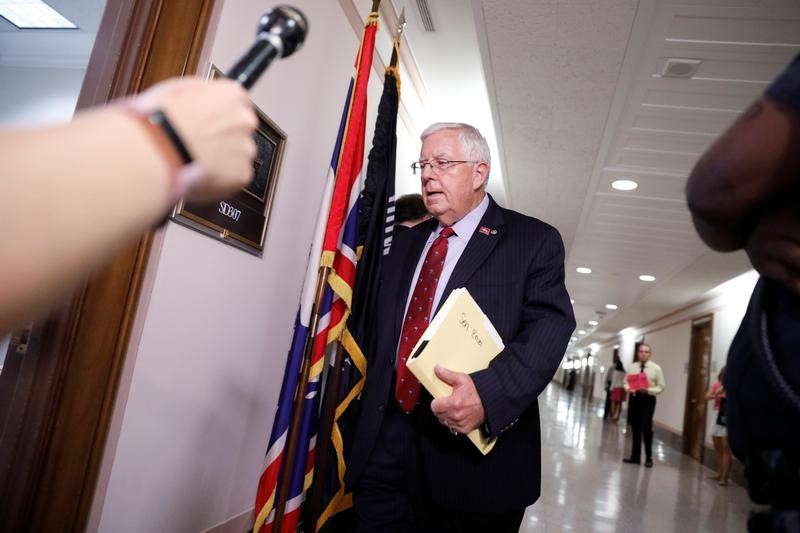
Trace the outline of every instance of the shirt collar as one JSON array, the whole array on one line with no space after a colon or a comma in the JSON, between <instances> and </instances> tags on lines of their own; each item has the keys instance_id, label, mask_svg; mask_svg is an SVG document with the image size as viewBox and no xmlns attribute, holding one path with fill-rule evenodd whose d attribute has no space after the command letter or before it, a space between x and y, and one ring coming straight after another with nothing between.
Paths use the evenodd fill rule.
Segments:
<instances>
[{"instance_id":1,"label":"shirt collar","mask_svg":"<svg viewBox=\"0 0 800 533\"><path fill-rule=\"evenodd\" d=\"M457 237L465 242L469 240L483 217L489 206L489 196L485 192L482 201L459 221L455 223L452 227L455 232ZM440 222L435 231L437 236L444 227Z\"/></svg>"}]
</instances>

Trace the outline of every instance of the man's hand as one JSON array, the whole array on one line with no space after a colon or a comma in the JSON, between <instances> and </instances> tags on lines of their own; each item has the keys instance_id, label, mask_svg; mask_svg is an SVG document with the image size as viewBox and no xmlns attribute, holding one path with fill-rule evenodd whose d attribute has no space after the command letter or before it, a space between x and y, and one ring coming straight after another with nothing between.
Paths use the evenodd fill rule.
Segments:
<instances>
[{"instance_id":1,"label":"man's hand","mask_svg":"<svg viewBox=\"0 0 800 533\"><path fill-rule=\"evenodd\" d=\"M745 248L755 269L761 274L796 292L800 292L800 210L794 207L781 207L774 210L762 216L752 232Z\"/></svg>"},{"instance_id":2,"label":"man's hand","mask_svg":"<svg viewBox=\"0 0 800 533\"><path fill-rule=\"evenodd\" d=\"M480 426L485 421L485 412L480 398L471 377L467 374L453 371L437 365L434 369L437 377L453 388L452 394L447 397L434 399L431 405L431 410L441 423L447 426L453 431L465 434Z\"/></svg>"}]
</instances>

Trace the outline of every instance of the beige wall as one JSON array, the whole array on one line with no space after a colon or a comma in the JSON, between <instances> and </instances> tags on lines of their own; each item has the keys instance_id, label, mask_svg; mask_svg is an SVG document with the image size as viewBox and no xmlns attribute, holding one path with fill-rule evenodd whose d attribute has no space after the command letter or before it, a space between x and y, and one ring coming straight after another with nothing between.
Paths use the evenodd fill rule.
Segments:
<instances>
[{"instance_id":1,"label":"beige wall","mask_svg":"<svg viewBox=\"0 0 800 533\"><path fill-rule=\"evenodd\" d=\"M669 327L647 333L645 340L652 348L652 360L661 366L666 386L664 391L657 399L657 406L654 418L655 422L677 433L682 433L687 381L687 363L689 359L691 330L691 321L685 321Z\"/></svg>"},{"instance_id":2,"label":"beige wall","mask_svg":"<svg viewBox=\"0 0 800 533\"><path fill-rule=\"evenodd\" d=\"M125 372L90 523L90 530L122 532L200 532L250 513L271 428L316 216L360 36L354 31L337 2L294 1L310 20L310 32L305 46L292 57L275 63L251 92L254 102L285 131L288 137L263 257L258 258L170 222L154 253ZM265 6L256 0L229 0L218 10L216 31L204 55L225 71L252 42L256 23ZM370 88L369 144L382 78L373 72Z\"/></svg>"}]
</instances>

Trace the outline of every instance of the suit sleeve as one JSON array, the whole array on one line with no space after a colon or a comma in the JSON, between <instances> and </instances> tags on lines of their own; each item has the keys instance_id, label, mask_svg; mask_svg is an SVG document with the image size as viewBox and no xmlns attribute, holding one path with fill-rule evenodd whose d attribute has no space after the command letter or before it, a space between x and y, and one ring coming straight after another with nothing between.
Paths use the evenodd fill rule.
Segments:
<instances>
[{"instance_id":1,"label":"suit sleeve","mask_svg":"<svg viewBox=\"0 0 800 533\"><path fill-rule=\"evenodd\" d=\"M568 340L576 325L570 301L564 282L564 247L559 234L554 228L548 227L537 252L533 254L524 283L525 293L520 325L514 338L492 362L488 368L471 375L482 401L486 416L483 432L496 437L512 426L521 414L528 409L551 380L564 355Z\"/></svg>"}]
</instances>

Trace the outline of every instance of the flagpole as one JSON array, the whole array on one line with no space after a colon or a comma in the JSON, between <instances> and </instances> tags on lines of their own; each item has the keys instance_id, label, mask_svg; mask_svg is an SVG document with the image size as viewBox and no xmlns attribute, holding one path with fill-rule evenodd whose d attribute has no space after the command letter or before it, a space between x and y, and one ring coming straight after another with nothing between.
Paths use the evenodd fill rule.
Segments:
<instances>
[{"instance_id":1,"label":"flagpole","mask_svg":"<svg viewBox=\"0 0 800 533\"><path fill-rule=\"evenodd\" d=\"M318 274L315 297L313 305L308 333L304 347L303 357L300 376L294 401L295 406L291 422L288 431L288 439L280 484L276 498L276 504L274 508L275 516L272 529L274 533L279 533L288 494L299 438L299 430L303 416L305 398L311 366L311 361L320 315L319 311L324 297L327 280L331 267L321 267Z\"/></svg>"},{"instance_id":2,"label":"flagpole","mask_svg":"<svg viewBox=\"0 0 800 533\"><path fill-rule=\"evenodd\" d=\"M320 417L321 422L319 426L315 456L314 481L311 487L311 493L309 501L309 512L307 516L309 520L307 531L312 532L316 531L317 522L321 513L323 490L316 482L325 479L329 466L329 455L334 417L337 406L336 395L341 385L341 369L344 357L344 350L342 344L338 341L335 356L334 363L329 372L325 388L325 394L324 409Z\"/></svg>"}]
</instances>

